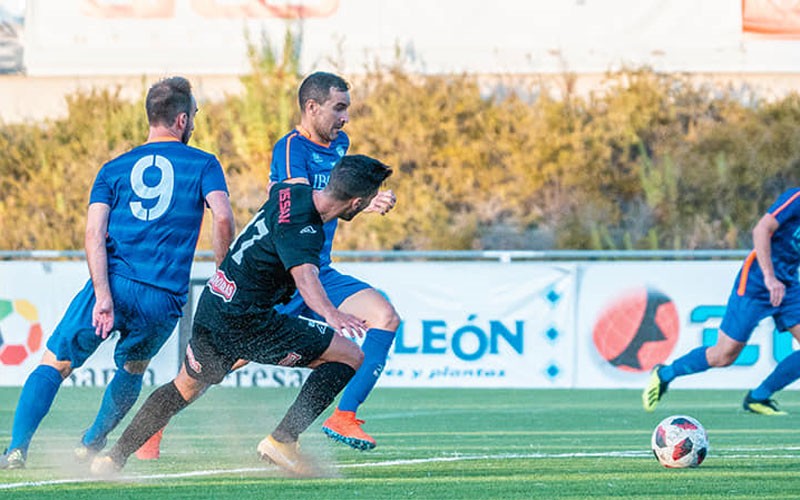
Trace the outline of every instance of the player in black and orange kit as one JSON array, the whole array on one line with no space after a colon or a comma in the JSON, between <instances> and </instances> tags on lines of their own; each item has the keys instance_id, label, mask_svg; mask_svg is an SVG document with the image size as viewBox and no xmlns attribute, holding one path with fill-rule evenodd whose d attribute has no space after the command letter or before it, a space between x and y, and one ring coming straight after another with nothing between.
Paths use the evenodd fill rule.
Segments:
<instances>
[{"instance_id":1,"label":"player in black and orange kit","mask_svg":"<svg viewBox=\"0 0 800 500\"><path fill-rule=\"evenodd\" d=\"M91 472L102 475L121 469L130 455L180 411L200 396L211 385L218 384L240 358L266 364L309 367L314 369L304 384L297 398L275 430L258 444L258 452L262 457L297 475L313 475L315 471L310 461L298 452L298 436L330 405L362 363L363 355L357 344L344 337L342 333L363 332L364 320L336 309L319 281L319 256L325 240L323 223L335 219L350 220L370 204L381 184L393 171L369 156L344 156L332 171L329 183L324 190L315 190L309 185L280 183L273 186L268 200L237 238L215 275L208 282L199 300L192 335L180 373L174 380L153 392L108 454L96 457ZM278 313L273 306L288 299L296 289L329 326Z\"/></svg>"}]
</instances>

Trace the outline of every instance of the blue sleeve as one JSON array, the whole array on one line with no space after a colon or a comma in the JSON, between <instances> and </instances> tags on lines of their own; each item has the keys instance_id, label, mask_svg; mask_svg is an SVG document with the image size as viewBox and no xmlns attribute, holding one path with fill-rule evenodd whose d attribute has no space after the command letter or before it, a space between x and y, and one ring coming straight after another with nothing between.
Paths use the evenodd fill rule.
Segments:
<instances>
[{"instance_id":1,"label":"blue sleeve","mask_svg":"<svg viewBox=\"0 0 800 500\"><path fill-rule=\"evenodd\" d=\"M798 216L800 212L800 201L797 200L800 198L800 189L794 188L783 193L769 209L768 212L775 217L779 224L782 224L788 220Z\"/></svg>"},{"instance_id":2,"label":"blue sleeve","mask_svg":"<svg viewBox=\"0 0 800 500\"><path fill-rule=\"evenodd\" d=\"M298 134L291 134L283 140L278 142L273 150L272 161L270 171L270 181L275 182L281 182L291 178L303 178L308 179L311 183L311 176L307 167L307 163L308 152L306 147L301 141Z\"/></svg>"},{"instance_id":3,"label":"blue sleeve","mask_svg":"<svg viewBox=\"0 0 800 500\"><path fill-rule=\"evenodd\" d=\"M228 194L228 190L223 171L221 166L216 157L212 156L210 160L206 165L203 172L202 183L202 194L204 198L211 192L216 191L223 191Z\"/></svg>"},{"instance_id":4,"label":"blue sleeve","mask_svg":"<svg viewBox=\"0 0 800 500\"><path fill-rule=\"evenodd\" d=\"M280 182L278 172L279 169L281 169L279 158L285 157L285 141L280 139L274 146L272 152L272 157L270 165L269 176L269 182L274 183Z\"/></svg>"},{"instance_id":5,"label":"blue sleeve","mask_svg":"<svg viewBox=\"0 0 800 500\"><path fill-rule=\"evenodd\" d=\"M96 203L102 203L113 206L114 194L112 187L108 182L105 173L105 167L98 172L98 173L95 179L90 195L89 204Z\"/></svg>"}]
</instances>

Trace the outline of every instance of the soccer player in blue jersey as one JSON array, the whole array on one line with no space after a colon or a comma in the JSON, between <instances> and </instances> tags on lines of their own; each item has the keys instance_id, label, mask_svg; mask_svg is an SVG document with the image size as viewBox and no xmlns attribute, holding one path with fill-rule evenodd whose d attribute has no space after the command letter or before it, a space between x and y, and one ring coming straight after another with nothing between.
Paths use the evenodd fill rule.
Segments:
<instances>
[{"instance_id":1,"label":"soccer player in blue jersey","mask_svg":"<svg viewBox=\"0 0 800 500\"><path fill-rule=\"evenodd\" d=\"M106 163L97 174L90 195L84 246L91 278L73 300L49 340L41 363L26 380L16 408L10 445L0 459L0 468L15 469L24 467L32 437L49 409L63 380L84 363L113 330L119 332L114 358L117 369L106 390L96 419L84 434L76 451L78 458L87 459L105 446L107 436L128 412L140 393L143 375L151 358L157 353L172 333L186 303L192 262L206 205L212 212L212 244L218 265L224 257L234 233L233 217L222 167L215 156L187 145L194 127L194 117L197 109L189 81L179 76L158 81L149 90L145 101L150 133L146 143Z\"/></svg>"},{"instance_id":2,"label":"soccer player in blue jersey","mask_svg":"<svg viewBox=\"0 0 800 500\"><path fill-rule=\"evenodd\" d=\"M758 323L767 316L772 316L778 328L789 332L800 341L800 282L797 277L800 263L800 188L794 188L782 193L752 230L754 249L745 260L734 283L715 345L698 347L669 365L654 367L649 382L642 395L644 410L653 411L672 381L677 377L702 372L712 367L723 367L731 365L742 351ZM785 415L770 396L800 377L800 351L795 351L779 363L771 374L755 389L747 393L743 402L744 410L763 415Z\"/></svg>"},{"instance_id":3,"label":"soccer player in blue jersey","mask_svg":"<svg viewBox=\"0 0 800 500\"><path fill-rule=\"evenodd\" d=\"M275 429L257 445L258 455L296 475L309 476L317 472L310 458L299 450L298 438L334 400L358 369L364 356L358 346L345 338L343 334L363 331L363 320L336 308L326 294L319 280L320 253L325 241L323 223L338 218L349 221L366 208L392 170L377 160L361 155L348 155L338 162L325 189L315 190L303 183L278 183L272 187L269 198L239 235L216 273L207 283L198 301L192 331L184 362L177 377L151 394L109 452L94 459L91 468L92 474L105 475L122 470L129 456L173 417L198 398L212 385L219 384L241 358L275 365L313 368L297 397ZM324 318L327 325L278 313L274 306L287 300L295 290L302 295L311 308Z\"/></svg>"},{"instance_id":4,"label":"soccer player in blue jersey","mask_svg":"<svg viewBox=\"0 0 800 500\"><path fill-rule=\"evenodd\" d=\"M326 238L320 257L320 281L333 304L343 312L358 316L366 321L367 329L363 344L364 362L346 388L333 415L324 422L323 431L334 439L355 448L364 450L374 448L375 440L360 427L364 421L356 418L356 411L371 391L381 374L401 320L394 308L382 294L367 284L353 277L341 274L331 267L331 249L337 222L335 218L323 225ZM348 111L350 105L349 84L339 76L330 73L319 72L309 75L301 84L297 95L302 116L300 124L275 144L270 169L270 187L277 182L310 184L314 190L323 190L328 182L331 169L348 151L350 144L349 138L342 129L349 120ZM300 294L295 294L289 304L276 306L278 310L286 314L320 320L320 316L308 307ZM384 215L395 206L396 198L391 189L378 192L364 212L374 212ZM141 448L155 456L160 445L161 436L158 432Z\"/></svg>"},{"instance_id":5,"label":"soccer player in blue jersey","mask_svg":"<svg viewBox=\"0 0 800 500\"><path fill-rule=\"evenodd\" d=\"M321 256L320 279L332 302L341 310L366 320L367 329L362 348L365 358L361 367L345 389L334 413L323 423L323 431L333 439L358 449L373 449L376 441L360 427L364 420L356 419L356 412L373 388L385 365L400 319L395 309L382 294L367 284L353 277L341 274L332 267L330 254L337 222L333 219L324 225L326 240ZM342 129L349 120L348 109L350 105L349 84L339 76L330 73L316 72L305 78L298 91L298 99L301 112L301 123L274 145L270 171L270 183L281 182L310 184L314 190L324 189L329 179L332 167L344 156L350 145L349 138ZM396 198L391 189L379 192L365 212L376 212L384 215L395 206ZM302 296L296 293L288 305L278 307L280 311L287 314L322 319L305 304Z\"/></svg>"}]
</instances>

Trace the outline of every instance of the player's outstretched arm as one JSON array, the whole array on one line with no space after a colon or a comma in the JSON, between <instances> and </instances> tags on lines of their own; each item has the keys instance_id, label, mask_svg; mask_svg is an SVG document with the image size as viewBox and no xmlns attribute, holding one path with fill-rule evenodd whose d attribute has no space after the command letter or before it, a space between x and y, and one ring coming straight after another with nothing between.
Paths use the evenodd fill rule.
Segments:
<instances>
[{"instance_id":1,"label":"player's outstretched arm","mask_svg":"<svg viewBox=\"0 0 800 500\"><path fill-rule=\"evenodd\" d=\"M362 336L366 330L366 322L356 316L339 311L329 299L319 279L319 269L312 264L303 264L291 268L290 270L298 290L307 305L315 312L324 318L327 324L334 328L338 332L350 336Z\"/></svg>"},{"instance_id":2,"label":"player's outstretched arm","mask_svg":"<svg viewBox=\"0 0 800 500\"><path fill-rule=\"evenodd\" d=\"M215 257L216 265L219 266L224 258L229 248L234 236L235 230L235 226L233 214L228 195L222 191L213 191L206 196L206 200L212 212L212 246Z\"/></svg>"},{"instance_id":3,"label":"player's outstretched arm","mask_svg":"<svg viewBox=\"0 0 800 500\"><path fill-rule=\"evenodd\" d=\"M85 247L87 262L94 290L96 301L93 311L92 323L96 330L96 334L105 339L114 327L114 305L109 284L106 239L110 206L104 203L91 203L88 210L85 237Z\"/></svg>"}]
</instances>

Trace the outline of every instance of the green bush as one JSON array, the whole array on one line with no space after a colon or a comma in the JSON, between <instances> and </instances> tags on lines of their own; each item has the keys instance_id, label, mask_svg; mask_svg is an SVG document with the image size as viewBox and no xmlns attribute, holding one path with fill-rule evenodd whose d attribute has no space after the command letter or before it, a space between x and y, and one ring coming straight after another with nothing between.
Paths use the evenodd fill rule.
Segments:
<instances>
[{"instance_id":1,"label":"green bush","mask_svg":"<svg viewBox=\"0 0 800 500\"><path fill-rule=\"evenodd\" d=\"M396 168L386 185L398 194L398 207L386 217L366 215L342 226L334 248L343 249L650 249L745 248L751 245L750 228L782 190L798 184L800 160L800 97L796 93L768 103L739 90L696 84L683 75L661 74L642 67L609 73L602 90L583 97L569 91L560 97L544 83L506 77L491 86L472 75L416 75L396 63L387 67L377 66L353 81L350 133L353 153L371 154ZM98 90L69 97L67 118L26 125L0 125L0 247L6 249L82 249L86 204L92 180L104 161L146 140L147 127L142 100L132 103L122 100L116 90ZM288 35L283 51L276 55L269 46L251 51L253 72L242 78L243 92L219 102L201 103L192 144L217 154L226 170L239 228L264 201L272 144L295 125L299 118L295 92L301 78L297 63L298 40ZM210 248L207 226L200 247Z\"/></svg>"}]
</instances>

